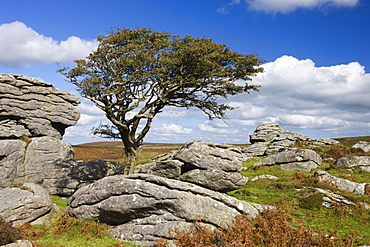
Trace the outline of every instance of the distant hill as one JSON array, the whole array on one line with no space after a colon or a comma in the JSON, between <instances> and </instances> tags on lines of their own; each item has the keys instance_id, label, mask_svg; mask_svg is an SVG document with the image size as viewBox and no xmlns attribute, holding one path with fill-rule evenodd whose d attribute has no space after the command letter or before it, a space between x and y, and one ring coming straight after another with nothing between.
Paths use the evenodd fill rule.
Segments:
<instances>
[{"instance_id":1,"label":"distant hill","mask_svg":"<svg viewBox=\"0 0 370 247\"><path fill-rule=\"evenodd\" d=\"M359 141L365 141L370 142L370 136L362 136L358 137L352 137L336 138L332 138L338 141L343 145L348 147L352 147L354 145Z\"/></svg>"}]
</instances>

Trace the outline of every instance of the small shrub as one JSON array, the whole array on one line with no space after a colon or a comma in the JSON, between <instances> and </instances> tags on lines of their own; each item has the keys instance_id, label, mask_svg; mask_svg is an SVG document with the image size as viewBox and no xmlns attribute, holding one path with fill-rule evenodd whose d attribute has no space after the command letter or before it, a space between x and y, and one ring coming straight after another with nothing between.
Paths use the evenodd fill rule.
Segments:
<instances>
[{"instance_id":1,"label":"small shrub","mask_svg":"<svg viewBox=\"0 0 370 247\"><path fill-rule=\"evenodd\" d=\"M21 229L16 227L13 227L10 223L6 222L0 215L0 245L3 245L15 242L15 241L23 238L23 233Z\"/></svg>"},{"instance_id":2,"label":"small shrub","mask_svg":"<svg viewBox=\"0 0 370 247\"><path fill-rule=\"evenodd\" d=\"M314 209L321 208L323 201L323 196L322 194L317 192L307 196L301 197L299 200L299 206L304 209L308 209L310 210Z\"/></svg>"},{"instance_id":3,"label":"small shrub","mask_svg":"<svg viewBox=\"0 0 370 247\"><path fill-rule=\"evenodd\" d=\"M300 172L296 172L294 178L296 180L302 180L306 177L305 176L304 174Z\"/></svg>"}]
</instances>

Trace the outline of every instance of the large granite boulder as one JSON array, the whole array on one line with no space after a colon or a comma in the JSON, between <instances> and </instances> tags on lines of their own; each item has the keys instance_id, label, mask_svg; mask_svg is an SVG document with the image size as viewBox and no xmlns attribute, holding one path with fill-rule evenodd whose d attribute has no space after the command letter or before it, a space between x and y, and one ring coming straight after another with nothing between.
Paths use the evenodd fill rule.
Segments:
<instances>
[{"instance_id":1,"label":"large granite boulder","mask_svg":"<svg viewBox=\"0 0 370 247\"><path fill-rule=\"evenodd\" d=\"M24 168L23 163L24 163L26 147L27 143L20 140L0 140L0 188L4 188L9 186L14 183L19 182L18 177L24 176Z\"/></svg>"},{"instance_id":2,"label":"large granite boulder","mask_svg":"<svg viewBox=\"0 0 370 247\"><path fill-rule=\"evenodd\" d=\"M111 236L117 239L141 245L148 246L154 245L154 240L160 237L172 239L168 229L175 228L187 230L196 220L210 227L226 227L233 222L236 215L246 214L254 218L264 206L242 201L222 193L217 192L189 183L147 174L135 174L127 176L121 175L106 177L91 184L81 188L70 198L67 208L70 215L81 219L90 219L97 220L113 226L109 231Z\"/></svg>"},{"instance_id":3,"label":"large granite boulder","mask_svg":"<svg viewBox=\"0 0 370 247\"><path fill-rule=\"evenodd\" d=\"M87 162L80 160L75 160L73 149L69 143L52 137L37 137L29 139L29 142L18 140L0 140L0 188L5 188L15 184L28 182L38 184L47 189L50 194L56 194L66 196L72 195L78 188L91 183L103 177L123 173L123 165L115 162L99 161L100 160Z\"/></svg>"},{"instance_id":4,"label":"large granite boulder","mask_svg":"<svg viewBox=\"0 0 370 247\"><path fill-rule=\"evenodd\" d=\"M268 123L258 126L256 129L250 136L250 142L251 144L259 142L269 142L271 143L286 140L293 141L293 142L299 139L302 140L310 140L310 137L297 133L287 130L282 129L279 124L275 123Z\"/></svg>"},{"instance_id":5,"label":"large granite boulder","mask_svg":"<svg viewBox=\"0 0 370 247\"><path fill-rule=\"evenodd\" d=\"M359 148L363 150L365 152L370 152L370 142L362 141L360 141L356 143L352 148Z\"/></svg>"},{"instance_id":6,"label":"large granite boulder","mask_svg":"<svg viewBox=\"0 0 370 247\"><path fill-rule=\"evenodd\" d=\"M276 165L280 165L281 169L287 171L292 171L309 172L313 169L321 165L322 159L319 154L312 150L306 149L292 149L288 150L284 150L278 153L269 155L260 161L253 165L256 166L263 165L267 166Z\"/></svg>"},{"instance_id":7,"label":"large granite boulder","mask_svg":"<svg viewBox=\"0 0 370 247\"><path fill-rule=\"evenodd\" d=\"M180 176L180 180L193 183L213 190L222 192L226 192L238 189L244 186L248 182L248 178L236 172L227 172L220 170L205 170L195 169L187 172Z\"/></svg>"},{"instance_id":8,"label":"large granite boulder","mask_svg":"<svg viewBox=\"0 0 370 247\"><path fill-rule=\"evenodd\" d=\"M0 189L0 215L5 221L10 223L14 226L20 225L26 223L37 224L41 224L48 223L51 217L56 210L56 206L52 202L50 197L48 193L45 189L38 185L31 183L26 183L24 184L17 184L16 186L2 189Z\"/></svg>"},{"instance_id":9,"label":"large granite boulder","mask_svg":"<svg viewBox=\"0 0 370 247\"><path fill-rule=\"evenodd\" d=\"M267 123L258 126L254 132L250 136L250 141L251 145L246 147L242 149L245 159L251 158L251 157L268 155L277 152L282 149L287 148L293 144L298 140L308 141L311 138L305 135L282 129L279 124L275 123Z\"/></svg>"},{"instance_id":10,"label":"large granite boulder","mask_svg":"<svg viewBox=\"0 0 370 247\"><path fill-rule=\"evenodd\" d=\"M122 164L115 162L101 160L87 161L72 159L64 160L60 162L56 162L51 164L47 167L47 171L44 173L45 177L42 185L47 188L50 194L54 194L62 196L70 196L78 189L84 186L92 183L104 177L120 174L123 174L124 167Z\"/></svg>"},{"instance_id":11,"label":"large granite boulder","mask_svg":"<svg viewBox=\"0 0 370 247\"><path fill-rule=\"evenodd\" d=\"M247 160L250 158L259 156L263 156L266 155L266 150L269 148L270 144L269 142L258 142L253 144L252 144L243 148L242 151L245 158L243 159Z\"/></svg>"},{"instance_id":12,"label":"large granite boulder","mask_svg":"<svg viewBox=\"0 0 370 247\"><path fill-rule=\"evenodd\" d=\"M33 246L32 242L31 242L27 240L18 240L13 243L7 244L0 247L33 247Z\"/></svg>"},{"instance_id":13,"label":"large granite boulder","mask_svg":"<svg viewBox=\"0 0 370 247\"><path fill-rule=\"evenodd\" d=\"M370 183L360 183L354 182L344 179L333 176L324 171L316 171L314 175L319 181L320 182L324 182L336 187L337 189L363 195L366 191L370 189Z\"/></svg>"},{"instance_id":14,"label":"large granite boulder","mask_svg":"<svg viewBox=\"0 0 370 247\"><path fill-rule=\"evenodd\" d=\"M53 163L59 160L74 158L72 146L66 142L50 137L39 137L30 139L30 142L26 142L21 140L0 140L0 157L2 158L0 164L1 169L0 171L0 175L2 179L0 182L0 186L4 188L10 186L11 184L18 183L28 182L41 183L45 175L45 166L48 164Z\"/></svg>"},{"instance_id":15,"label":"large granite boulder","mask_svg":"<svg viewBox=\"0 0 370 247\"><path fill-rule=\"evenodd\" d=\"M72 146L67 142L51 137L38 137L27 140L29 141L15 140L0 140L0 188L4 188L14 184L28 182L39 184L43 184L46 178L51 175L49 167L50 165L62 160L74 158L74 154Z\"/></svg>"},{"instance_id":16,"label":"large granite boulder","mask_svg":"<svg viewBox=\"0 0 370 247\"><path fill-rule=\"evenodd\" d=\"M139 173L150 174L163 177L174 179L179 179L179 178L181 174L181 168L184 164L180 161L176 160L169 159L171 160L163 160L159 159L159 161L144 164L141 168L140 167Z\"/></svg>"},{"instance_id":17,"label":"large granite boulder","mask_svg":"<svg viewBox=\"0 0 370 247\"><path fill-rule=\"evenodd\" d=\"M0 74L0 188L6 188L13 184L29 182L41 185L47 189L49 193L69 196L82 186L93 182L105 176L123 173L123 165L117 163L101 161L87 162L75 160L73 148L69 143L61 140L66 128L73 125L78 121L80 114L76 107L81 100L72 94L58 89L47 83L22 75Z\"/></svg>"},{"instance_id":18,"label":"large granite boulder","mask_svg":"<svg viewBox=\"0 0 370 247\"><path fill-rule=\"evenodd\" d=\"M334 164L337 167L344 168L348 169L356 167L360 167L363 170L370 172L370 156L351 156L347 157L344 157L337 160Z\"/></svg>"},{"instance_id":19,"label":"large granite boulder","mask_svg":"<svg viewBox=\"0 0 370 247\"><path fill-rule=\"evenodd\" d=\"M80 99L70 93L58 89L52 86L52 84L44 82L22 75L0 74L0 139L12 139L24 136L32 137L49 136L61 139L67 127L75 125L78 120L80 115L75 106L80 103Z\"/></svg>"},{"instance_id":20,"label":"large granite boulder","mask_svg":"<svg viewBox=\"0 0 370 247\"><path fill-rule=\"evenodd\" d=\"M222 144L217 144L209 142L201 141L193 141L187 143L183 145L179 151L172 157L184 163L182 170L205 169L209 169L222 170L228 172L236 172L240 170L243 158L240 149L237 148L230 145Z\"/></svg>"},{"instance_id":21,"label":"large granite boulder","mask_svg":"<svg viewBox=\"0 0 370 247\"><path fill-rule=\"evenodd\" d=\"M312 143L315 145L339 145L340 143L339 141L329 138L320 138L316 140Z\"/></svg>"},{"instance_id":22,"label":"large granite boulder","mask_svg":"<svg viewBox=\"0 0 370 247\"><path fill-rule=\"evenodd\" d=\"M179 179L183 181L190 182L216 191L225 192L241 188L247 183L248 179L240 174L238 173L242 168L242 155L240 149L230 145L222 144L218 144L202 141L193 141L185 144L176 152L156 158L154 162L145 164L140 168L139 173L151 174L173 179Z\"/></svg>"}]
</instances>

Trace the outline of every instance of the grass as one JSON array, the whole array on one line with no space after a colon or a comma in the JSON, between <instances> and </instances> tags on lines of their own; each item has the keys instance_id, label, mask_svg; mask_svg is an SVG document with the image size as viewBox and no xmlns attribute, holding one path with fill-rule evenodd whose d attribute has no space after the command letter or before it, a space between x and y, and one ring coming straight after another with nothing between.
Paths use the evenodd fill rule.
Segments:
<instances>
[{"instance_id":1,"label":"grass","mask_svg":"<svg viewBox=\"0 0 370 247\"><path fill-rule=\"evenodd\" d=\"M353 137L337 138L333 138L338 141L343 145L348 147L352 147L354 145L359 141L363 141L370 142L370 136L362 136L358 137Z\"/></svg>"},{"instance_id":2,"label":"grass","mask_svg":"<svg viewBox=\"0 0 370 247\"><path fill-rule=\"evenodd\" d=\"M74 145L75 155L77 159L88 161L96 160L101 159L109 161L113 161L125 164L125 158L123 154L123 147L122 142L97 142L95 143L90 143L78 145ZM144 143L143 146L142 151L138 159L137 163L141 164L149 162L154 157L158 156L158 155L167 153L172 150L177 150L183 145L181 144L153 143Z\"/></svg>"},{"instance_id":3,"label":"grass","mask_svg":"<svg viewBox=\"0 0 370 247\"><path fill-rule=\"evenodd\" d=\"M252 169L252 165L262 159L262 157L255 157L243 163L245 169L241 173L250 179L259 175L275 175L279 180L262 179L247 183L243 188L227 193L230 195L245 201L278 206L292 218L291 225L299 225L294 222L302 222L302 226L312 228L315 232L342 237L350 237L363 245L370 245L370 210L360 206L343 206L339 205L330 209L323 207L321 203L323 196L313 188L321 188L330 190L345 197L359 204L363 203L370 205L370 195L360 195L339 191L334 187L327 184L318 182L313 175L315 170L309 173L286 171L281 170L279 166L259 166ZM79 220L72 218L60 213L52 222L50 226L28 226L29 236L36 243L36 247L48 246L53 247L95 246L130 247L135 245L114 240L105 233L108 226L93 221ZM338 139L343 145L318 146L314 149L324 158L324 162L317 170L324 170L334 176L361 183L370 182L370 173L357 168L349 169L336 168L333 163L341 155L349 156L358 154L363 155L370 155L350 148L360 140L370 141L370 137L362 138ZM121 142L102 142L74 146L77 159L89 160L100 159L115 161L123 163ZM181 148L181 144L163 144L145 143L139 162L145 162L158 155ZM52 201L64 212L68 199L52 196ZM311 148L308 143L297 143L296 148ZM64 227L65 231L60 231Z\"/></svg>"},{"instance_id":4,"label":"grass","mask_svg":"<svg viewBox=\"0 0 370 247\"><path fill-rule=\"evenodd\" d=\"M318 182L313 176L314 170L310 173L304 173L281 170L279 166L261 166L254 169L250 168L241 174L251 178L261 174L278 176L279 180L262 179L247 183L244 187L228 194L245 201L278 206L285 205L289 206L289 212L296 220L303 220L303 225L311 228L315 231L327 234L334 230L337 232L337 236L346 236L352 233L367 239L366 245L370 243L370 232L368 230L370 226L370 210L360 206L349 206L347 207L339 205L332 209L328 209L322 206L322 200L324 195L312 188L317 188L328 189L353 201L359 203L364 203L370 205L370 199L368 195L359 195L347 192L338 191L336 188L324 183ZM347 179L359 181L370 181L370 173L355 168L351 173L350 178L343 175L344 169L335 169L331 167L328 171L330 174L341 175ZM245 162L243 166L251 167L250 162ZM329 167L327 163L318 169ZM331 171L337 171L332 173Z\"/></svg>"},{"instance_id":5,"label":"grass","mask_svg":"<svg viewBox=\"0 0 370 247\"><path fill-rule=\"evenodd\" d=\"M64 210L66 207L68 199L62 198L58 196L52 196L53 203L55 203L62 211L52 219L50 225L24 225L22 228L28 240L32 241L35 247L83 247L87 246L106 247L131 247L138 246L133 244L116 240L109 236L107 232L110 226L90 220L82 220L71 217Z\"/></svg>"}]
</instances>

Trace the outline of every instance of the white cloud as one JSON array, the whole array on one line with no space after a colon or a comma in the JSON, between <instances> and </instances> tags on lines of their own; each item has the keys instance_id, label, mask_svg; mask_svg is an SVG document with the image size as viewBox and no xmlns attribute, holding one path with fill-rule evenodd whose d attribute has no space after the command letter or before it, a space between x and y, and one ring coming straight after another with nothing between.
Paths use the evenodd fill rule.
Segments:
<instances>
[{"instance_id":1,"label":"white cloud","mask_svg":"<svg viewBox=\"0 0 370 247\"><path fill-rule=\"evenodd\" d=\"M218 9L219 13L226 14L229 12L227 7L234 5L244 3L242 4L246 4L251 11L259 11L271 13L288 13L296 10L299 8L306 8L313 9L311 8L334 7L353 7L358 4L359 0L243 0L245 1L237 0L233 0L226 6Z\"/></svg>"},{"instance_id":2,"label":"white cloud","mask_svg":"<svg viewBox=\"0 0 370 247\"><path fill-rule=\"evenodd\" d=\"M370 74L366 73L364 67L357 62L325 67L317 67L313 61L309 59L300 60L291 56L282 56L274 61L263 65L265 69L265 73L259 75L254 79L253 83L262 85L260 92L247 95L241 95L230 97L231 105L239 107L228 114L231 124L237 128L242 128L238 125L253 127L266 122L277 122L287 129L295 129L318 130L321 134L325 132L326 137L349 136L355 131L359 134L368 135L370 133L367 127L370 117L369 107L370 103ZM316 139L317 136L310 136Z\"/></svg>"},{"instance_id":3,"label":"white cloud","mask_svg":"<svg viewBox=\"0 0 370 247\"><path fill-rule=\"evenodd\" d=\"M219 134L234 134L238 133L238 130L229 126L224 123L223 124L216 120L212 121L207 121L203 123L198 124L199 131L208 132Z\"/></svg>"},{"instance_id":4,"label":"white cloud","mask_svg":"<svg viewBox=\"0 0 370 247\"><path fill-rule=\"evenodd\" d=\"M95 106L92 102L84 98L82 98L81 103L77 106L78 110L82 113L84 113L88 115L99 116L99 117L104 116L105 112Z\"/></svg>"},{"instance_id":5,"label":"white cloud","mask_svg":"<svg viewBox=\"0 0 370 247\"><path fill-rule=\"evenodd\" d=\"M15 67L22 67L31 66L34 64L46 64L58 62L63 63L86 57L91 51L97 47L97 40L87 41L74 36L69 37L64 41L59 42L51 38L38 33L34 30L23 23L18 21L0 25L0 64Z\"/></svg>"},{"instance_id":6,"label":"white cloud","mask_svg":"<svg viewBox=\"0 0 370 247\"><path fill-rule=\"evenodd\" d=\"M191 134L192 130L191 128L184 127L177 124L169 123L171 124L162 124L160 128L163 135L164 134L183 134L188 135L186 134Z\"/></svg>"}]
</instances>

